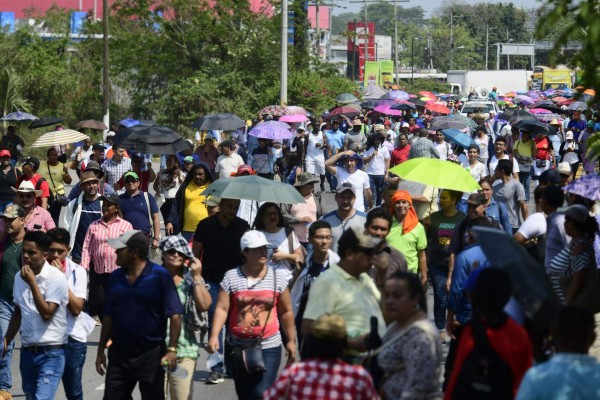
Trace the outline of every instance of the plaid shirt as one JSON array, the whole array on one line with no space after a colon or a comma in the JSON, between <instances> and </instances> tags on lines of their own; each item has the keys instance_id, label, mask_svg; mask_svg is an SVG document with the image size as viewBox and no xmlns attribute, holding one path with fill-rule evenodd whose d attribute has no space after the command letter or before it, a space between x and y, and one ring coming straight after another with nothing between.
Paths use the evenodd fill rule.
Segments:
<instances>
[{"instance_id":1,"label":"plaid shirt","mask_svg":"<svg viewBox=\"0 0 600 400\"><path fill-rule=\"evenodd\" d=\"M105 160L102 165L102 169L105 174L105 179L106 183L113 187L116 182L127 172L131 170L131 160L128 158L123 158L120 163L115 163L112 158ZM125 192L125 188L116 191L117 194L121 194Z\"/></svg>"},{"instance_id":2,"label":"plaid shirt","mask_svg":"<svg viewBox=\"0 0 600 400\"><path fill-rule=\"evenodd\" d=\"M81 265L87 270L89 270L90 262L92 262L95 272L99 274L109 273L118 268L116 264L116 253L114 249L108 245L108 239L118 238L122 234L133 229L132 225L127 221L118 217L108 225L101 219L92 222L89 227L84 240L82 251Z\"/></svg>"},{"instance_id":3,"label":"plaid shirt","mask_svg":"<svg viewBox=\"0 0 600 400\"><path fill-rule=\"evenodd\" d=\"M409 159L418 158L440 158L440 157L432 141L427 138L423 137L419 137L412 142L411 147L409 153Z\"/></svg>"},{"instance_id":4,"label":"plaid shirt","mask_svg":"<svg viewBox=\"0 0 600 400\"><path fill-rule=\"evenodd\" d=\"M271 387L263 396L263 400L277 399L304 400L338 399L359 400L375 400L380 398L373 385L371 377L363 367L347 364L339 360L325 360L313 359L293 364L284 370Z\"/></svg>"}]
</instances>

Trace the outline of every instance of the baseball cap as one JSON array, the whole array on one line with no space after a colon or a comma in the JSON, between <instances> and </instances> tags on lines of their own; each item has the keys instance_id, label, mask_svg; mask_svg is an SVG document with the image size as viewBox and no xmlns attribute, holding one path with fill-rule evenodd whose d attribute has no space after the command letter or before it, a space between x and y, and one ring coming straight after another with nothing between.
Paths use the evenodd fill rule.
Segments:
<instances>
[{"instance_id":1,"label":"baseball cap","mask_svg":"<svg viewBox=\"0 0 600 400\"><path fill-rule=\"evenodd\" d=\"M352 184L347 182L337 187L337 192L338 194L342 193L346 191L351 191L356 197L356 191Z\"/></svg>"},{"instance_id":2,"label":"baseball cap","mask_svg":"<svg viewBox=\"0 0 600 400\"><path fill-rule=\"evenodd\" d=\"M487 200L483 194L477 193L472 193L467 200L467 203L479 206L479 205L483 205L487 203Z\"/></svg>"},{"instance_id":3,"label":"baseball cap","mask_svg":"<svg viewBox=\"0 0 600 400\"><path fill-rule=\"evenodd\" d=\"M539 177L539 182L544 183L548 183L552 185L558 185L561 183L561 179L559 171L555 170L549 170L542 172L542 173Z\"/></svg>"},{"instance_id":4,"label":"baseball cap","mask_svg":"<svg viewBox=\"0 0 600 400\"><path fill-rule=\"evenodd\" d=\"M194 162L193 156L186 156L185 158L184 156L183 162L186 163L190 163L190 164Z\"/></svg>"},{"instance_id":5,"label":"baseball cap","mask_svg":"<svg viewBox=\"0 0 600 400\"><path fill-rule=\"evenodd\" d=\"M110 131L106 133L106 138L116 136L116 133L114 131Z\"/></svg>"},{"instance_id":6,"label":"baseball cap","mask_svg":"<svg viewBox=\"0 0 600 400\"><path fill-rule=\"evenodd\" d=\"M408 123L407 122L403 122L401 126L402 128L407 127L407 128L410 127Z\"/></svg>"},{"instance_id":7,"label":"baseball cap","mask_svg":"<svg viewBox=\"0 0 600 400\"><path fill-rule=\"evenodd\" d=\"M142 251L148 251L149 246L149 242L147 237L139 230L131 230L124 233L117 238L107 240L108 244L113 248L117 250L127 247L138 249Z\"/></svg>"},{"instance_id":8,"label":"baseball cap","mask_svg":"<svg viewBox=\"0 0 600 400\"><path fill-rule=\"evenodd\" d=\"M564 174L571 175L572 171L570 164L567 162L562 162L558 164L557 170L559 174Z\"/></svg>"},{"instance_id":9,"label":"baseball cap","mask_svg":"<svg viewBox=\"0 0 600 400\"><path fill-rule=\"evenodd\" d=\"M113 194L101 196L100 199L104 201L107 201L118 206L119 208L121 205L121 200L119 196L115 193L113 193Z\"/></svg>"},{"instance_id":10,"label":"baseball cap","mask_svg":"<svg viewBox=\"0 0 600 400\"><path fill-rule=\"evenodd\" d=\"M264 246L268 246L270 244L263 233L259 231L255 230L251 230L246 232L245 232L240 241L240 247L242 251L248 248L254 249L255 248L259 248Z\"/></svg>"},{"instance_id":11,"label":"baseball cap","mask_svg":"<svg viewBox=\"0 0 600 400\"><path fill-rule=\"evenodd\" d=\"M36 171L39 168L40 164L40 163L39 159L33 156L29 156L23 160L22 165L29 165L33 167Z\"/></svg>"},{"instance_id":12,"label":"baseball cap","mask_svg":"<svg viewBox=\"0 0 600 400\"><path fill-rule=\"evenodd\" d=\"M0 157L5 157L3 156L11 157L10 151L5 149L4 150L0 150Z\"/></svg>"},{"instance_id":13,"label":"baseball cap","mask_svg":"<svg viewBox=\"0 0 600 400\"><path fill-rule=\"evenodd\" d=\"M132 177L137 180L139 180L139 178L138 174L132 171L127 171L123 176L124 181L127 177Z\"/></svg>"},{"instance_id":14,"label":"baseball cap","mask_svg":"<svg viewBox=\"0 0 600 400\"><path fill-rule=\"evenodd\" d=\"M15 204L9 204L5 209L3 215L2 213L2 217L10 219L14 219L20 217L25 217L25 213L24 209L20 206Z\"/></svg>"},{"instance_id":15,"label":"baseball cap","mask_svg":"<svg viewBox=\"0 0 600 400\"><path fill-rule=\"evenodd\" d=\"M565 135L565 139L567 140L572 139L570 140L574 139L574 135L572 131L567 131Z\"/></svg>"},{"instance_id":16,"label":"baseball cap","mask_svg":"<svg viewBox=\"0 0 600 400\"><path fill-rule=\"evenodd\" d=\"M101 150L103 151L107 149L101 144L99 143L95 143L97 144L93 144L92 149L93 150Z\"/></svg>"},{"instance_id":17,"label":"baseball cap","mask_svg":"<svg viewBox=\"0 0 600 400\"><path fill-rule=\"evenodd\" d=\"M582 224L586 222L586 220L590 217L588 209L584 206L580 204L576 204L567 208L564 212L565 216L569 217L573 220L578 222Z\"/></svg>"},{"instance_id":18,"label":"baseball cap","mask_svg":"<svg viewBox=\"0 0 600 400\"><path fill-rule=\"evenodd\" d=\"M373 249L377 247L384 239L375 238L366 233L363 226L352 226L343 233L339 240L338 247L348 247L354 249L358 248L361 249Z\"/></svg>"},{"instance_id":19,"label":"baseball cap","mask_svg":"<svg viewBox=\"0 0 600 400\"><path fill-rule=\"evenodd\" d=\"M344 340L347 336L347 328L344 320L339 314L327 313L319 316L312 324L310 330L311 336L312 336L318 339L335 340L335 339Z\"/></svg>"}]
</instances>

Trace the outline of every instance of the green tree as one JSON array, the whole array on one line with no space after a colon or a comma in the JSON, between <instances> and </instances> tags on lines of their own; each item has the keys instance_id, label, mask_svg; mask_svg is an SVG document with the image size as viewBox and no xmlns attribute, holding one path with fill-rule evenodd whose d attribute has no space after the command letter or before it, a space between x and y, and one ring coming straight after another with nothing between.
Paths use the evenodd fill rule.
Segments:
<instances>
[{"instance_id":1,"label":"green tree","mask_svg":"<svg viewBox=\"0 0 600 400\"><path fill-rule=\"evenodd\" d=\"M0 74L0 103L2 107L3 115L7 114L14 111L21 111L29 112L31 109L31 104L23 95L23 83L20 75L11 67L5 67Z\"/></svg>"}]
</instances>

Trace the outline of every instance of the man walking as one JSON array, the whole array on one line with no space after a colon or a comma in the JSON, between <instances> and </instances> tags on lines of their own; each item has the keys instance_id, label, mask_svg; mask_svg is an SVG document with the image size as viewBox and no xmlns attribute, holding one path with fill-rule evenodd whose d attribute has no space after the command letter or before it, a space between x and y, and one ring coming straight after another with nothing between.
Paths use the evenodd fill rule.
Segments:
<instances>
[{"instance_id":1,"label":"man walking","mask_svg":"<svg viewBox=\"0 0 600 400\"><path fill-rule=\"evenodd\" d=\"M320 220L327 222L331 226L332 241L331 248L334 252L337 251L338 241L344 232L348 229L354 226L360 227L364 226L366 219L366 213L355 208L354 205L356 201L356 192L354 187L349 183L344 183L339 187L335 196L335 200L337 204L337 209L330 212L322 216Z\"/></svg>"},{"instance_id":2,"label":"man walking","mask_svg":"<svg viewBox=\"0 0 600 400\"><path fill-rule=\"evenodd\" d=\"M230 178L232 173L237 171L238 167L245 164L242 157L233 151L234 147L233 143L230 141L225 141L220 144L221 151L221 155L217 158L215 170L215 173L218 174L218 179Z\"/></svg>"},{"instance_id":3,"label":"man walking","mask_svg":"<svg viewBox=\"0 0 600 400\"><path fill-rule=\"evenodd\" d=\"M18 180L16 187L19 187L25 181L30 182L36 191L40 190L40 195L35 198L35 205L47 210L49 206L50 190L48 183L37 171L40 166L40 161L35 157L31 156L23 160L22 169L23 176L22 174Z\"/></svg>"},{"instance_id":4,"label":"man walking","mask_svg":"<svg viewBox=\"0 0 600 400\"><path fill-rule=\"evenodd\" d=\"M20 368L23 390L27 399L54 399L65 365L65 345L67 341L67 325L66 314L69 297L67 280L64 274L46 261L52 239L44 232L36 231L26 233L23 240L23 266L20 273L16 274L13 291L15 309L5 336L3 356L7 353L9 345L20 330L22 347L20 362Z\"/></svg>"},{"instance_id":5,"label":"man walking","mask_svg":"<svg viewBox=\"0 0 600 400\"><path fill-rule=\"evenodd\" d=\"M175 369L177 357L177 344L180 333L183 308L178 296L173 279L165 269L147 259L149 243L147 238L140 230L131 230L114 239L109 239L109 245L116 250L118 269L111 274L106 295L105 312L96 361L96 370L102 376L106 375L104 399L108 400L130 398L134 388L138 383L142 399L164 399L164 377L163 362L171 370ZM113 342L108 351L108 369L105 352L109 338ZM169 319L169 346L165 348L167 325Z\"/></svg>"},{"instance_id":6,"label":"man walking","mask_svg":"<svg viewBox=\"0 0 600 400\"><path fill-rule=\"evenodd\" d=\"M337 178L338 184L338 188L345 183L350 183L353 187L356 194L356 199L354 206L357 210L365 212L365 202L370 210L373 205L373 198L370 186L369 176L361 169L363 165L363 159L351 149L337 154L328 159L325 164L328 171ZM342 166L335 166L339 160Z\"/></svg>"},{"instance_id":7,"label":"man walking","mask_svg":"<svg viewBox=\"0 0 600 400\"><path fill-rule=\"evenodd\" d=\"M528 212L527 203L525 199L525 191L522 184L512 176L513 170L512 161L503 159L499 161L491 181L499 179L501 182L493 187L493 197L497 202L505 204L508 212L510 221L513 229L513 235L517 231L519 227L528 216Z\"/></svg>"},{"instance_id":8,"label":"man walking","mask_svg":"<svg viewBox=\"0 0 600 400\"><path fill-rule=\"evenodd\" d=\"M130 158L126 157L126 151L124 148L117 146L112 147L113 152L112 157L105 160L102 165L102 170L104 174L104 182L115 189L117 194L121 194L125 192L125 190L114 186L126 172L131 170L132 167Z\"/></svg>"}]
</instances>

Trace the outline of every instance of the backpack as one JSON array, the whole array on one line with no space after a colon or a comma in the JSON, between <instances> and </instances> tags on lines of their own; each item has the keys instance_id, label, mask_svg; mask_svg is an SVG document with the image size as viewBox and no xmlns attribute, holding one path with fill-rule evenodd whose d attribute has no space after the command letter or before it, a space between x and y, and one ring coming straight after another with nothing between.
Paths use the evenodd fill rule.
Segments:
<instances>
[{"instance_id":1,"label":"backpack","mask_svg":"<svg viewBox=\"0 0 600 400\"><path fill-rule=\"evenodd\" d=\"M474 348L465 360L457 379L455 388L452 395L452 399L463 400L509 400L513 399L512 385L513 379L512 372L509 366L489 344L484 324L477 320L473 320L470 324L472 328L472 333L475 344Z\"/></svg>"}]
</instances>

